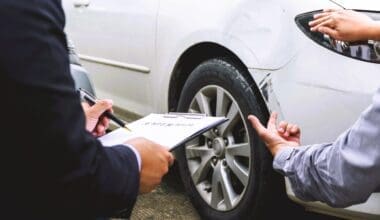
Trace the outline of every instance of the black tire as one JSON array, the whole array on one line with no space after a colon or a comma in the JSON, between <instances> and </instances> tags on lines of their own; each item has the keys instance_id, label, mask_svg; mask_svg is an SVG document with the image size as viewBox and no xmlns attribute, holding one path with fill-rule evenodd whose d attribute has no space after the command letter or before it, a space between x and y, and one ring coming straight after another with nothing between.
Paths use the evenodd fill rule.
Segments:
<instances>
[{"instance_id":1,"label":"black tire","mask_svg":"<svg viewBox=\"0 0 380 220\"><path fill-rule=\"evenodd\" d=\"M272 170L272 158L264 145L259 139L252 126L245 126L245 131L249 137L250 157L250 165L248 181L240 198L240 202L230 210L220 210L208 204L199 192L199 188L197 189L190 172L186 152L186 147L179 149L177 156L180 173L185 189L191 201L203 219L272 219L273 214L278 210L278 203L285 198L284 187L284 179ZM268 113L265 106L253 81L249 76L247 70L236 65L232 62L222 58L215 58L204 62L194 69L185 84L179 100L178 112L187 112L196 94L205 87L214 85L222 88L230 94L235 100L240 110L243 121L248 125L247 116L254 113L262 122L268 121Z\"/></svg>"}]
</instances>

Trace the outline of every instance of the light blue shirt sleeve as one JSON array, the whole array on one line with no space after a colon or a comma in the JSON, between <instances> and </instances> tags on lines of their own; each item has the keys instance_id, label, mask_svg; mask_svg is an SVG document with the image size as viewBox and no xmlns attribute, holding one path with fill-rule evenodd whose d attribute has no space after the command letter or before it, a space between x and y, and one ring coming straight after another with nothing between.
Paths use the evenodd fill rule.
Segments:
<instances>
[{"instance_id":1,"label":"light blue shirt sleeve","mask_svg":"<svg viewBox=\"0 0 380 220\"><path fill-rule=\"evenodd\" d=\"M294 148L290 147L282 150L275 156L273 164L273 168L289 178L294 194L299 198L306 201L321 201L335 207L346 207L350 205L365 202L368 198L380 185L380 91L379 89L373 98L372 105L366 109L352 127L338 137L336 141L332 143L320 144L305 146Z\"/></svg>"},{"instance_id":2,"label":"light blue shirt sleeve","mask_svg":"<svg viewBox=\"0 0 380 220\"><path fill-rule=\"evenodd\" d=\"M131 149L134 153L137 159L138 163L139 171L141 171L141 156L137 150L132 146L130 145L125 144L123 145Z\"/></svg>"}]
</instances>

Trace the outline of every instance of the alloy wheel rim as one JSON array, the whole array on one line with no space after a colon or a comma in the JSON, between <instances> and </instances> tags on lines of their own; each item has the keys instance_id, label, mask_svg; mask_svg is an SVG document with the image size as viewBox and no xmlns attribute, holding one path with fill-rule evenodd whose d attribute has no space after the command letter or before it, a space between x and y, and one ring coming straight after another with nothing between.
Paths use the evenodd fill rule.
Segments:
<instances>
[{"instance_id":1,"label":"alloy wheel rim","mask_svg":"<svg viewBox=\"0 0 380 220\"><path fill-rule=\"evenodd\" d=\"M229 121L193 140L186 145L186 156L191 178L198 192L204 201L215 210L222 211L228 211L233 209L237 206L244 195L248 186L249 180L250 169L252 161L249 137L245 120L243 120L243 115L236 101L228 91L221 87L215 85L211 85L203 88L196 94L191 103L188 111L195 113L204 113L210 116L223 116L228 117Z\"/></svg>"}]
</instances>

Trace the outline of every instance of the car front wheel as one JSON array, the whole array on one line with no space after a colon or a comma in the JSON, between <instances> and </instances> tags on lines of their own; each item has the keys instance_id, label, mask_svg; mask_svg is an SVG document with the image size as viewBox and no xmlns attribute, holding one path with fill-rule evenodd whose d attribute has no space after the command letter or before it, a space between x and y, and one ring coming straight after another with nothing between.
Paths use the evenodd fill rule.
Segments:
<instances>
[{"instance_id":1,"label":"car front wheel","mask_svg":"<svg viewBox=\"0 0 380 220\"><path fill-rule=\"evenodd\" d=\"M262 218L268 215L269 207L274 205L273 198L277 198L274 194L284 187L283 179L276 175L271 168L272 159L264 145L259 139L247 120L248 114L254 114L262 121L267 121L268 114L262 101L260 101L259 94L252 80L248 79L247 71L230 61L216 58L205 61L193 70L185 84L180 97L178 108L178 112L204 113L210 116L224 116L230 119L226 123L189 142L178 154L179 169L186 190L193 204L203 219L243 219Z\"/></svg>"}]
</instances>

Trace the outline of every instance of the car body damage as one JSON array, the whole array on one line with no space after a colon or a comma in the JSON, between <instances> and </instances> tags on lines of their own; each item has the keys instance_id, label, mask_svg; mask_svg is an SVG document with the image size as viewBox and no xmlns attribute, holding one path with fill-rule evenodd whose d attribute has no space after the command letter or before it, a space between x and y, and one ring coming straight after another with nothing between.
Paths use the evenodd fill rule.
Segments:
<instances>
[{"instance_id":1,"label":"car body damage","mask_svg":"<svg viewBox=\"0 0 380 220\"><path fill-rule=\"evenodd\" d=\"M265 102L267 106L270 111L277 111L275 112L279 113L279 118L282 119L283 117L282 111L281 110L281 106L274 91L273 87L272 78L272 74L270 73L268 73L258 84L259 89Z\"/></svg>"}]
</instances>

